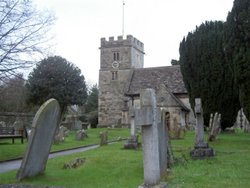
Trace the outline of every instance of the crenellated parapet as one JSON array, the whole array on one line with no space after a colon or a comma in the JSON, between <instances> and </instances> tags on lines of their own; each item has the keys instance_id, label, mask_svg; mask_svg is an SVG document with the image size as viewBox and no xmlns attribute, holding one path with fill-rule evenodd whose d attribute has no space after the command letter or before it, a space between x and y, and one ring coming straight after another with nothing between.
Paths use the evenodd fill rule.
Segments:
<instances>
[{"instance_id":1,"label":"crenellated parapet","mask_svg":"<svg viewBox=\"0 0 250 188\"><path fill-rule=\"evenodd\" d=\"M137 49L142 52L144 52L144 44L140 41L131 35L127 35L125 39L124 40L123 36L118 36L116 41L115 39L112 35L107 41L106 38L101 38L101 45L100 49L105 48L110 48L122 46L131 46Z\"/></svg>"}]
</instances>

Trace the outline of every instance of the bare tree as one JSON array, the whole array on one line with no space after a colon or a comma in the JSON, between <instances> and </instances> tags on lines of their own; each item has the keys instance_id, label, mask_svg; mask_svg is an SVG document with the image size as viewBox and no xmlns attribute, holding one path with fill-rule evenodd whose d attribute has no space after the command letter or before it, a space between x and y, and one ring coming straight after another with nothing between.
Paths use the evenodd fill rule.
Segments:
<instances>
[{"instance_id":1,"label":"bare tree","mask_svg":"<svg viewBox=\"0 0 250 188\"><path fill-rule=\"evenodd\" d=\"M16 76L19 70L31 67L36 61L38 57L41 57L49 40L48 36L46 35L55 21L55 17L51 12L41 11L37 10L33 5L31 0L0 0L0 82L4 80L4 78L14 75Z\"/></svg>"},{"instance_id":2,"label":"bare tree","mask_svg":"<svg viewBox=\"0 0 250 188\"><path fill-rule=\"evenodd\" d=\"M23 78L23 75L20 74L15 77L7 78L4 79L4 83L0 86L0 112L25 112L26 110L27 105L26 104L26 93L25 82Z\"/></svg>"}]
</instances>

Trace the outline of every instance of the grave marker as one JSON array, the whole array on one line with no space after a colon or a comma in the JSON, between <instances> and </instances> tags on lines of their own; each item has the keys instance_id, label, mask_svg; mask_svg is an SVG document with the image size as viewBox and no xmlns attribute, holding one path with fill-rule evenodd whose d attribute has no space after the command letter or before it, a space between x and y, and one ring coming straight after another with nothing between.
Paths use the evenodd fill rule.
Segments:
<instances>
[{"instance_id":1,"label":"grave marker","mask_svg":"<svg viewBox=\"0 0 250 188\"><path fill-rule=\"evenodd\" d=\"M32 177L41 174L45 171L46 165L53 140L56 129L59 124L60 117L61 113L59 103L54 99L49 99L40 107L35 116L32 123L32 128L31 133L26 150L21 166L16 176L17 180L21 180L27 177Z\"/></svg>"},{"instance_id":2,"label":"grave marker","mask_svg":"<svg viewBox=\"0 0 250 188\"><path fill-rule=\"evenodd\" d=\"M135 117L135 111L134 107L131 107L129 111L130 121L130 137L126 143L124 144L124 148L127 149L138 149L140 145L140 143L138 141L138 137L136 136L136 132Z\"/></svg>"},{"instance_id":3,"label":"grave marker","mask_svg":"<svg viewBox=\"0 0 250 188\"><path fill-rule=\"evenodd\" d=\"M160 182L161 177L165 174L167 167L167 146L166 129L165 125L161 122L161 113L160 109L156 107L156 100L155 91L152 89L145 89L140 92L140 101L141 107L140 109L136 109L135 114L135 121L137 126L141 126L142 130L143 148L144 175L144 184L138 187L141 188L145 188L152 187L156 186L160 188L166 188L166 182Z\"/></svg>"},{"instance_id":4,"label":"grave marker","mask_svg":"<svg viewBox=\"0 0 250 188\"><path fill-rule=\"evenodd\" d=\"M195 105L196 123L196 137L194 150L192 150L190 154L191 154L192 158L197 159L202 159L206 157L211 157L215 155L214 150L208 146L210 145L204 141L204 127L203 112L202 108L201 99L200 98L196 98L195 101Z\"/></svg>"},{"instance_id":5,"label":"grave marker","mask_svg":"<svg viewBox=\"0 0 250 188\"><path fill-rule=\"evenodd\" d=\"M104 132L100 132L99 136L100 134L100 146L107 145L108 143L108 132L106 131L102 131Z\"/></svg>"}]
</instances>

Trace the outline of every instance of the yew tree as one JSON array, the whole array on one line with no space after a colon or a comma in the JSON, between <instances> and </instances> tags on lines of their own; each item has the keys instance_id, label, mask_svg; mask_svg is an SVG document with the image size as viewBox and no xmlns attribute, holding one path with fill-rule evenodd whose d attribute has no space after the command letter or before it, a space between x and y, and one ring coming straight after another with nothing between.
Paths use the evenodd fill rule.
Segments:
<instances>
[{"instance_id":1,"label":"yew tree","mask_svg":"<svg viewBox=\"0 0 250 188\"><path fill-rule=\"evenodd\" d=\"M239 92L239 97L245 114L250 121L250 99L249 95L250 91L250 36L250 0L235 0L233 7L231 11L228 15L226 25L227 26L226 31L226 47L225 49L227 54L227 58L233 60L231 66L234 71L235 81L238 86Z\"/></svg>"},{"instance_id":2,"label":"yew tree","mask_svg":"<svg viewBox=\"0 0 250 188\"><path fill-rule=\"evenodd\" d=\"M34 104L39 105L43 103L47 100L51 98L57 99L63 111L67 105L82 105L85 103L87 96L87 92L85 80L84 76L82 74L80 69L73 64L69 62L65 59L59 56L54 56L43 59L40 63L38 63L35 69L29 74L26 86L28 91L28 102Z\"/></svg>"},{"instance_id":3,"label":"yew tree","mask_svg":"<svg viewBox=\"0 0 250 188\"><path fill-rule=\"evenodd\" d=\"M183 40L180 45L180 61L181 71L183 75L184 82L188 92L191 105L194 110L194 104L195 98L201 98L204 114L205 125L208 125L210 114L216 112L221 113L221 123L222 129L232 126L234 124L240 105L238 98L238 88L234 81L234 72L231 66L231 60L226 58L224 45L225 41L224 34L225 23L220 21L210 22L206 22L197 27L195 31L188 34Z\"/></svg>"}]
</instances>

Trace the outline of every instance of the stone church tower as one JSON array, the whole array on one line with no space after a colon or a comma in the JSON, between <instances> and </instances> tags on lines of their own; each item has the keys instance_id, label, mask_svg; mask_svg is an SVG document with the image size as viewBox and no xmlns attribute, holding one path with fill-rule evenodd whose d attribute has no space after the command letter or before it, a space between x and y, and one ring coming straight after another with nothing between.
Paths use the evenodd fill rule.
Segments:
<instances>
[{"instance_id":1,"label":"stone church tower","mask_svg":"<svg viewBox=\"0 0 250 188\"><path fill-rule=\"evenodd\" d=\"M122 120L122 112L124 108L124 104L125 94L129 86L134 69L143 68L144 62L144 44L132 36L128 34L125 40L122 36L119 36L117 40L113 39L115 38L110 36L108 41L104 38L101 39L100 56L99 84L99 97L98 101L99 105L98 114L99 127L105 127L115 125L120 125Z\"/></svg>"}]
</instances>

